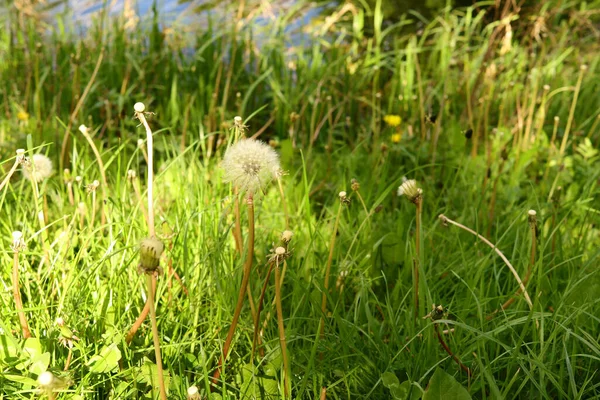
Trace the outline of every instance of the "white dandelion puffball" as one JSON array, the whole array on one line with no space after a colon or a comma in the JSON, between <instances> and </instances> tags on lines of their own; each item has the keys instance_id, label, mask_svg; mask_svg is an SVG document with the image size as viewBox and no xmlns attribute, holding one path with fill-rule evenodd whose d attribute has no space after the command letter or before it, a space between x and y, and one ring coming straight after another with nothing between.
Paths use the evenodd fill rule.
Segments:
<instances>
[{"instance_id":1,"label":"white dandelion puffball","mask_svg":"<svg viewBox=\"0 0 600 400\"><path fill-rule=\"evenodd\" d=\"M276 178L280 170L279 156L270 146L260 141L252 139L243 139L226 149L222 163L222 167L225 172L224 180L238 188L239 192L251 195L255 193Z\"/></svg>"},{"instance_id":2,"label":"white dandelion puffball","mask_svg":"<svg viewBox=\"0 0 600 400\"><path fill-rule=\"evenodd\" d=\"M38 183L48 178L52 175L53 171L53 167L52 162L48 157L42 154L34 154L31 161L29 165L25 165L23 169L23 175L28 179L33 180Z\"/></svg>"}]
</instances>

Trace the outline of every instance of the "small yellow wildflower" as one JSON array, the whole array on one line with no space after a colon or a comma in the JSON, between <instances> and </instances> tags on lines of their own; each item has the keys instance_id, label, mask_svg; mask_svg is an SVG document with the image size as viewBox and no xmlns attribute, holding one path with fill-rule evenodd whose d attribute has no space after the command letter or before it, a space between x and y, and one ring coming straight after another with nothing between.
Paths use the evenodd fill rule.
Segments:
<instances>
[{"instance_id":1,"label":"small yellow wildflower","mask_svg":"<svg viewBox=\"0 0 600 400\"><path fill-rule=\"evenodd\" d=\"M383 117L386 124L392 127L396 127L400 125L402 121L402 119L400 116L396 115L387 115Z\"/></svg>"},{"instance_id":2,"label":"small yellow wildflower","mask_svg":"<svg viewBox=\"0 0 600 400\"><path fill-rule=\"evenodd\" d=\"M18 120L23 121L28 121L29 117L29 114L25 111L22 110L18 112L17 115L16 114Z\"/></svg>"},{"instance_id":3,"label":"small yellow wildflower","mask_svg":"<svg viewBox=\"0 0 600 400\"><path fill-rule=\"evenodd\" d=\"M402 137L402 134L400 133L395 133L391 135L391 141L396 144L400 142Z\"/></svg>"}]
</instances>

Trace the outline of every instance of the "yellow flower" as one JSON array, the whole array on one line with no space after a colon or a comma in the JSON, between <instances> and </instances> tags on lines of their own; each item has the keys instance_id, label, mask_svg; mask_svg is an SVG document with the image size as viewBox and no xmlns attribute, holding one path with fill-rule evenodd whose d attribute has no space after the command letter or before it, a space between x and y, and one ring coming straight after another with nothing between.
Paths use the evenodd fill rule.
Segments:
<instances>
[{"instance_id":1,"label":"yellow flower","mask_svg":"<svg viewBox=\"0 0 600 400\"><path fill-rule=\"evenodd\" d=\"M29 118L29 114L26 112L22 110L18 112L17 115L16 114L18 120L23 121L27 121Z\"/></svg>"},{"instance_id":2,"label":"yellow flower","mask_svg":"<svg viewBox=\"0 0 600 400\"><path fill-rule=\"evenodd\" d=\"M391 135L391 140L392 142L397 144L398 143L401 141L402 134L400 133L395 133Z\"/></svg>"},{"instance_id":3,"label":"yellow flower","mask_svg":"<svg viewBox=\"0 0 600 400\"><path fill-rule=\"evenodd\" d=\"M400 116L396 115L387 115L383 117L386 124L392 127L396 127L400 125L402 121L402 119Z\"/></svg>"}]
</instances>

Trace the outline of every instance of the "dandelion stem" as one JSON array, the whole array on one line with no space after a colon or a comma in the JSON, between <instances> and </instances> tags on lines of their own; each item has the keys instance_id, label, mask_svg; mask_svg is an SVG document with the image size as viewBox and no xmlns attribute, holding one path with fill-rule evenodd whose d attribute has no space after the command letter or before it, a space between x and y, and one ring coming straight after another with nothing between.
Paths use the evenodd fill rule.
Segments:
<instances>
[{"instance_id":1,"label":"dandelion stem","mask_svg":"<svg viewBox=\"0 0 600 400\"><path fill-rule=\"evenodd\" d=\"M163 370L160 346L160 342L156 318L156 313L154 305L153 275L153 274L147 274L148 300L150 315L152 325L153 339L154 345L158 379L160 394L162 400L167 400L166 390L164 382Z\"/></svg>"},{"instance_id":2,"label":"dandelion stem","mask_svg":"<svg viewBox=\"0 0 600 400\"><path fill-rule=\"evenodd\" d=\"M535 264L535 259L537 243L537 238L536 227L535 223L530 222L531 242L530 260L527 272L523 282L524 285L527 285L532 273L533 268ZM521 293L521 289L519 288L513 297L508 300L501 306L502 310L506 309L515 301L516 297Z\"/></svg>"},{"instance_id":3,"label":"dandelion stem","mask_svg":"<svg viewBox=\"0 0 600 400\"><path fill-rule=\"evenodd\" d=\"M236 328L243 304L251 272L253 262L254 250L254 212L253 197L250 193L247 198L248 220L249 227L248 232L248 243L247 254L243 270L243 276L236 306L232 320L223 348L223 352L216 371L213 376L213 384L216 384L219 378L226 360Z\"/></svg>"},{"instance_id":4,"label":"dandelion stem","mask_svg":"<svg viewBox=\"0 0 600 400\"><path fill-rule=\"evenodd\" d=\"M288 396L291 388L289 379L290 373L290 367L288 358L284 324L281 297L281 284L279 263L277 260L275 267L275 290L276 306L278 322L279 337L284 367L284 397Z\"/></svg>"},{"instance_id":5,"label":"dandelion stem","mask_svg":"<svg viewBox=\"0 0 600 400\"><path fill-rule=\"evenodd\" d=\"M469 368L461 362L459 358L454 354L444 340L442 336L439 331L438 324L434 324L434 326L437 338L443 348L454 361L458 364L461 369L467 373L468 377L471 377L471 372Z\"/></svg>"},{"instance_id":6,"label":"dandelion stem","mask_svg":"<svg viewBox=\"0 0 600 400\"><path fill-rule=\"evenodd\" d=\"M150 237L154 237L155 235L154 215L153 204L153 136L152 131L146 119L143 111L141 112L136 111L136 115L145 128L147 135L147 149L148 163L147 184L148 206L147 205L148 213L148 228Z\"/></svg>"},{"instance_id":7,"label":"dandelion stem","mask_svg":"<svg viewBox=\"0 0 600 400\"><path fill-rule=\"evenodd\" d=\"M137 331L147 316L150 310L150 301L148 296L145 305L140 314L130 329L127 335L125 341L129 345L133 339ZM156 278L153 275L153 284L152 288L155 290L157 282Z\"/></svg>"},{"instance_id":8,"label":"dandelion stem","mask_svg":"<svg viewBox=\"0 0 600 400\"><path fill-rule=\"evenodd\" d=\"M30 332L25 314L23 310L23 305L20 293L19 286L19 251L14 251L13 262L12 284L13 288L13 294L18 315L24 339L31 338L31 332Z\"/></svg>"},{"instance_id":9,"label":"dandelion stem","mask_svg":"<svg viewBox=\"0 0 600 400\"><path fill-rule=\"evenodd\" d=\"M450 219L442 214L441 213L439 217L444 224L449 223L458 227L474 235L486 244L496 252L501 258L505 263L515 278L520 288L523 293L527 303L531 309L533 309L533 305L530 297L520 277L515 269L509 261L499 249L495 245L485 238L479 234L467 227L461 224Z\"/></svg>"}]
</instances>

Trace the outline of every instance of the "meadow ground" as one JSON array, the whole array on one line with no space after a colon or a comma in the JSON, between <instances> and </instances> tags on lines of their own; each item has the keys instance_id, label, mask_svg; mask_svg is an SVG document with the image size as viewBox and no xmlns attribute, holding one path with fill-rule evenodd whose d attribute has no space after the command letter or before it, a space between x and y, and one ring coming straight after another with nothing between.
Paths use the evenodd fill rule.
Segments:
<instances>
[{"instance_id":1,"label":"meadow ground","mask_svg":"<svg viewBox=\"0 0 600 400\"><path fill-rule=\"evenodd\" d=\"M184 399L193 385L201 398L396 399L468 398L583 399L600 398L600 207L599 194L600 92L599 3L550 1L518 10L513 2L445 10L429 21L414 13L388 20L381 12L381 2L339 5L315 17L299 32L287 27L316 5L300 1L284 13L272 15L267 5L231 9L228 21L209 21L205 27L164 26L157 13L141 20L99 13L81 34L63 17L46 23L20 2L9 3L0 32L0 151L4 172L0 192L2 266L0 270L0 399L160 399L160 374L154 342L159 340L167 398ZM280 170L267 147L235 154L223 164L224 155L243 135L266 142L279 154ZM242 308L223 369L218 368L235 312L242 281L250 266L248 294L241 288ZM157 327L153 330L150 315L129 335L150 294L156 309ZM146 274L139 266L153 270L159 256L162 274ZM153 132L152 152L149 148L143 117ZM50 170L38 153L49 156L54 168ZM261 334L254 338L256 314ZM154 188L148 190L148 164Z\"/></svg>"}]
</instances>

